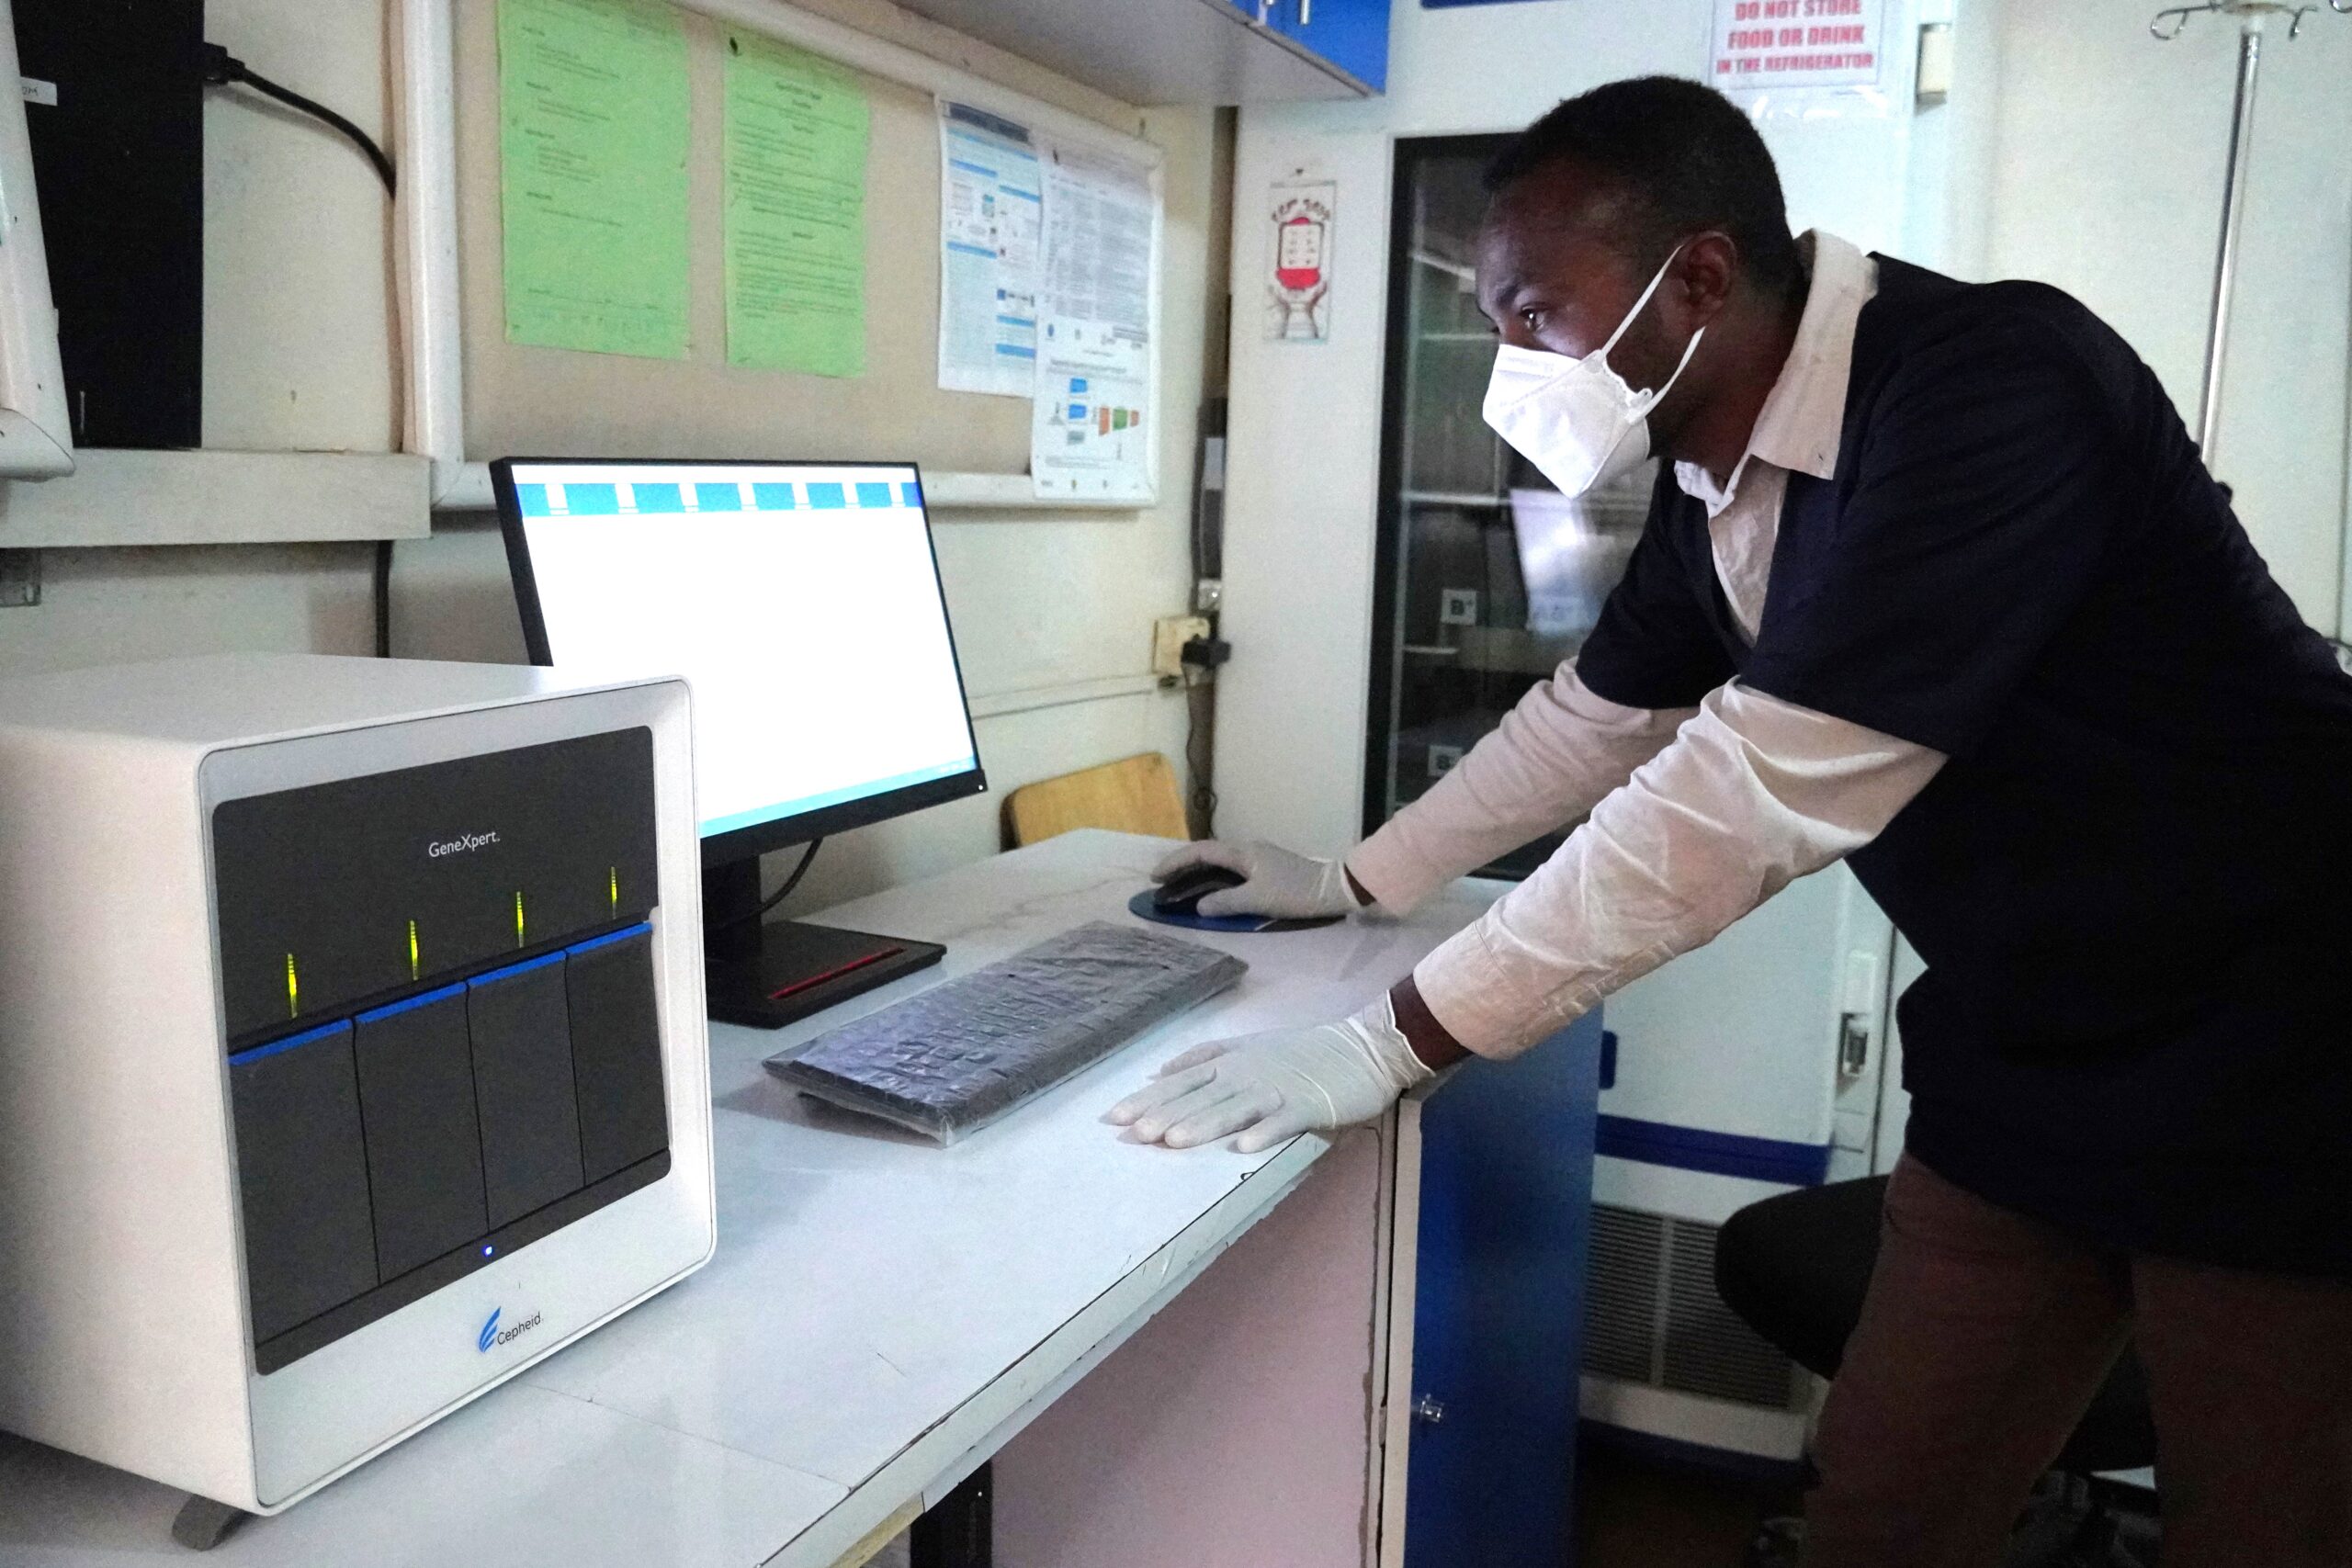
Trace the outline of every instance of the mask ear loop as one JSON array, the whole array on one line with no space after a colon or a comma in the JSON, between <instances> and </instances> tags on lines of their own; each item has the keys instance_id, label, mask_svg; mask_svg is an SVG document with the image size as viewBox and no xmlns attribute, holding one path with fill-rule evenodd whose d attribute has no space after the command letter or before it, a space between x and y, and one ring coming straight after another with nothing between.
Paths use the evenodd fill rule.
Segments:
<instances>
[{"instance_id":1,"label":"mask ear loop","mask_svg":"<svg viewBox=\"0 0 2352 1568\"><path fill-rule=\"evenodd\" d=\"M1638 400L1637 415L1644 417L1669 392L1690 362L1704 334L1706 328L1702 326L1692 336L1675 370L1665 382L1653 391L1641 395Z\"/></svg>"},{"instance_id":2,"label":"mask ear loop","mask_svg":"<svg viewBox=\"0 0 2352 1568\"><path fill-rule=\"evenodd\" d=\"M1662 265L1613 333L1599 351L1604 361L1640 314L1662 283L1668 270L1687 243L1678 244Z\"/></svg>"},{"instance_id":3,"label":"mask ear loop","mask_svg":"<svg viewBox=\"0 0 2352 1568\"><path fill-rule=\"evenodd\" d=\"M1605 367L1610 353L1626 333L1661 285L1668 270L1688 243L1684 242L1675 247L1612 335L1598 353ZM1691 337L1676 368L1664 383L1653 390L1637 396L1633 412L1635 418L1644 417L1667 395L1689 364L1707 329L1702 325Z\"/></svg>"}]
</instances>

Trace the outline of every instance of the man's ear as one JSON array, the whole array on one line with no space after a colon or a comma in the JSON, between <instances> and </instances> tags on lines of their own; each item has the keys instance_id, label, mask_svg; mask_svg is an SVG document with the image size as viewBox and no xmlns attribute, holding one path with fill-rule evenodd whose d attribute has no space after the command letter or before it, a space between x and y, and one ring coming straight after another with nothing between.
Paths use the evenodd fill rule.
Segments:
<instances>
[{"instance_id":1,"label":"man's ear","mask_svg":"<svg viewBox=\"0 0 2352 1568\"><path fill-rule=\"evenodd\" d=\"M1728 303L1740 276L1742 259L1735 239L1721 231L1704 231L1686 242L1661 291L1671 295L1667 310L1680 318L1672 323L1682 335L1713 321Z\"/></svg>"}]
</instances>

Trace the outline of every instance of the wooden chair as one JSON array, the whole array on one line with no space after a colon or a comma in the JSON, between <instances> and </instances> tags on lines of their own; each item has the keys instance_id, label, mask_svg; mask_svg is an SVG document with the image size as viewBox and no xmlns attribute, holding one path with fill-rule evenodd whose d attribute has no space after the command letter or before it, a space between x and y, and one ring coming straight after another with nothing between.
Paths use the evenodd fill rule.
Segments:
<instances>
[{"instance_id":1,"label":"wooden chair","mask_svg":"<svg viewBox=\"0 0 2352 1568\"><path fill-rule=\"evenodd\" d=\"M1024 846L1080 828L1099 828L1182 840L1191 837L1179 783L1170 760L1159 753L1146 753L1019 787L1007 795L1003 813L1007 839L1013 847Z\"/></svg>"}]
</instances>

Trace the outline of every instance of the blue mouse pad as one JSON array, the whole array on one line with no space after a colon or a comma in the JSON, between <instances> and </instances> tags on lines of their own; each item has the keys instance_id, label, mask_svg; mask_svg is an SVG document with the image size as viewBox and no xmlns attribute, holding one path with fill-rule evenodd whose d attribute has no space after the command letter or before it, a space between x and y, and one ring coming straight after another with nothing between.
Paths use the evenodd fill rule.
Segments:
<instances>
[{"instance_id":1,"label":"blue mouse pad","mask_svg":"<svg viewBox=\"0 0 2352 1568\"><path fill-rule=\"evenodd\" d=\"M1214 931L1248 933L1296 931L1335 924L1343 917L1330 916L1302 919L1287 919L1251 915L1244 916L1212 917L1159 910L1152 905L1156 890L1148 886L1128 901L1129 911L1148 920L1181 928Z\"/></svg>"}]
</instances>

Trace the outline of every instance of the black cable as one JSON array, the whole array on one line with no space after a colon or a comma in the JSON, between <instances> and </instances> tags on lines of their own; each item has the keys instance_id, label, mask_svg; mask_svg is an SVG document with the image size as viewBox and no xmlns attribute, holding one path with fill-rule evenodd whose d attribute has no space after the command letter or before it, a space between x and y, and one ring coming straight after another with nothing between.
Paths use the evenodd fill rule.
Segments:
<instances>
[{"instance_id":1,"label":"black cable","mask_svg":"<svg viewBox=\"0 0 2352 1568\"><path fill-rule=\"evenodd\" d=\"M1193 782L1190 803L1193 829L1203 838L1213 837L1218 797L1213 784L1213 749L1215 716L1215 675L1206 672L1188 677L1185 752L1188 770Z\"/></svg>"},{"instance_id":2,"label":"black cable","mask_svg":"<svg viewBox=\"0 0 2352 1568\"><path fill-rule=\"evenodd\" d=\"M371 163L389 194L396 191L395 168L390 156L362 129L338 112L254 73L220 45L209 42L204 45L204 81L214 85L243 85L331 127L353 141Z\"/></svg>"},{"instance_id":3,"label":"black cable","mask_svg":"<svg viewBox=\"0 0 2352 1568\"><path fill-rule=\"evenodd\" d=\"M809 842L800 861L782 886L752 909L737 914L706 927L706 935L712 931L728 930L743 923L762 918L773 910L795 890L805 876L824 840L821 837Z\"/></svg>"},{"instance_id":4,"label":"black cable","mask_svg":"<svg viewBox=\"0 0 2352 1568\"><path fill-rule=\"evenodd\" d=\"M377 541L373 570L373 595L375 616L375 657L389 660L391 656L390 615L390 591L394 545L390 538Z\"/></svg>"},{"instance_id":5,"label":"black cable","mask_svg":"<svg viewBox=\"0 0 2352 1568\"><path fill-rule=\"evenodd\" d=\"M338 112L254 73L220 45L208 42L203 45L203 80L210 85L246 85L286 106L322 122L350 140L368 159L389 195L396 194L396 171L390 157L362 129ZM373 568L373 597L375 618L375 657L390 658L390 585L393 545L390 540L378 541Z\"/></svg>"}]
</instances>

